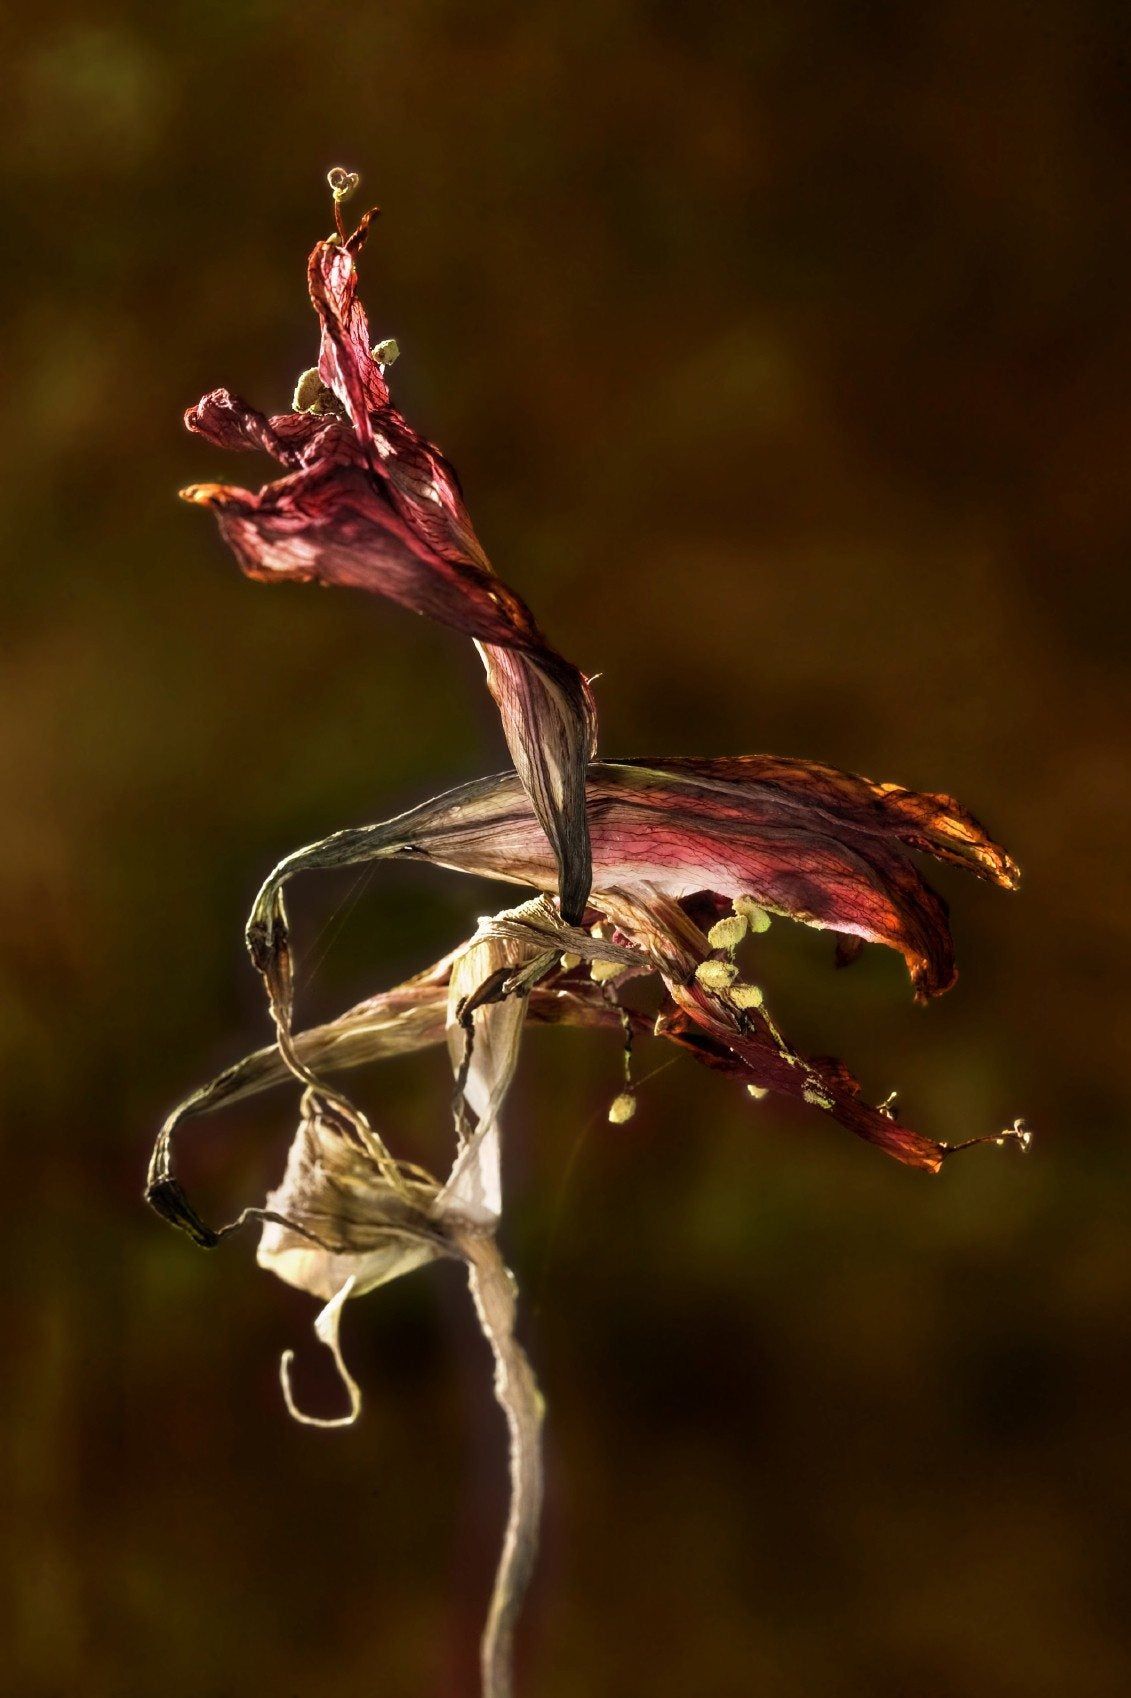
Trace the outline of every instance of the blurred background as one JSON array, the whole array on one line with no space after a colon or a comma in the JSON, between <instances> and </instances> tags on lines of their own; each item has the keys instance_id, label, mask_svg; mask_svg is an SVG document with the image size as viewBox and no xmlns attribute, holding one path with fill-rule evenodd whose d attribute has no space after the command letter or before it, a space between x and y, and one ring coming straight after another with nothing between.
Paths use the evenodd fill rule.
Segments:
<instances>
[{"instance_id":1,"label":"blurred background","mask_svg":"<svg viewBox=\"0 0 1131 1698\"><path fill-rule=\"evenodd\" d=\"M596 674L605 754L778 751L954 794L985 819L1026 870L1016 898L946 872L963 977L943 1003L913 1008L899 961L878 951L834 975L828 938L775 924L758 974L795 1041L845 1056L876 1098L897 1086L910 1123L953 1140L1028 1117L1039 1133L1030 1158L985 1149L931 1179L897 1167L814 1114L748 1097L684 1059L644 1088L629 1126L604 1123L620 1064L611 1036L532 1031L510 1111L508 1250L523 1281L525 1332L551 1406L546 1543L522 1637L523 1693L540 1697L1107 1698L1131 1681L1124 1594L1131 1515L1126 962L1128 433L1124 7L1053 0L912 6L640 0L409 5L48 1L0 23L7 234L0 974L11 1635L0 1687L22 1698L227 1698L254 1692L468 1698L504 1502L503 1436L459 1272L422 1272L349 1311L344 1342L368 1401L355 1430L317 1434L287 1421L275 1376L280 1349L297 1345L299 1394L326 1413L339 1397L308 1329L315 1304L256 1270L251 1236L205 1256L161 1224L140 1201L152 1134L179 1096L268 1035L240 934L258 881L283 852L506 762L471 645L376 600L242 580L205 514L176 502L183 483L258 475L182 432L181 410L220 383L275 411L315 352L304 257L331 223L324 171L346 164L385 210L362 266L374 334L400 340L394 399L458 464L483 543L565 653ZM433 959L507 892L411 867L295 886L303 1019L323 1017ZM296 1104L286 1089L185 1133L184 1167L214 1218L259 1198L279 1174ZM439 1162L448 1137L446 1065L437 1051L357 1078L357 1091L396 1147Z\"/></svg>"}]
</instances>

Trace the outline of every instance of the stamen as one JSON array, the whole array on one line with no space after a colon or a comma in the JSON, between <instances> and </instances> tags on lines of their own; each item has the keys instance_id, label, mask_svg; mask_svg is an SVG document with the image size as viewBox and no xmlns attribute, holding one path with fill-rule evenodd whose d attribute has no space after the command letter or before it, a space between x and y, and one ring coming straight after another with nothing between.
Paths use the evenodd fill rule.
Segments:
<instances>
[{"instance_id":1,"label":"stamen","mask_svg":"<svg viewBox=\"0 0 1131 1698\"><path fill-rule=\"evenodd\" d=\"M950 1156L961 1151L981 1145L991 1144L1002 1147L1008 1143L1015 1143L1022 1153L1027 1153L1032 1144L1034 1136L1033 1130L1023 1118L1017 1118L1012 1127L995 1134L974 1137L955 1144L945 1144L941 1146L945 1156Z\"/></svg>"},{"instance_id":2,"label":"stamen","mask_svg":"<svg viewBox=\"0 0 1131 1698\"><path fill-rule=\"evenodd\" d=\"M300 376L296 384L291 403L293 412L309 412L315 414L332 413L337 411L337 403L332 390L324 383L316 367L305 370Z\"/></svg>"},{"instance_id":3,"label":"stamen","mask_svg":"<svg viewBox=\"0 0 1131 1698\"><path fill-rule=\"evenodd\" d=\"M720 920L711 927L707 934L708 941L713 949L733 950L742 941L748 931L748 921L745 915L736 913Z\"/></svg>"},{"instance_id":4,"label":"stamen","mask_svg":"<svg viewBox=\"0 0 1131 1698\"><path fill-rule=\"evenodd\" d=\"M608 1111L608 1119L611 1124L620 1125L632 1118L636 1111L637 1101L633 1087L632 1066L634 1031L632 1020L629 1012L618 1003L615 992L607 988L602 991L606 1002L617 1011L621 1023L623 1038L622 1058L624 1090L615 1098Z\"/></svg>"},{"instance_id":5,"label":"stamen","mask_svg":"<svg viewBox=\"0 0 1131 1698\"><path fill-rule=\"evenodd\" d=\"M737 1007L741 1009L761 1008L763 1001L763 993L760 987L750 984L739 983L731 986L727 993L730 1001Z\"/></svg>"},{"instance_id":6,"label":"stamen","mask_svg":"<svg viewBox=\"0 0 1131 1698\"><path fill-rule=\"evenodd\" d=\"M698 982L707 989L720 990L730 987L738 977L738 969L732 962L713 959L701 961L694 972Z\"/></svg>"},{"instance_id":7,"label":"stamen","mask_svg":"<svg viewBox=\"0 0 1131 1698\"><path fill-rule=\"evenodd\" d=\"M745 919L751 933L763 933L768 930L771 922L771 915L750 896L739 896L733 903L734 912Z\"/></svg>"},{"instance_id":8,"label":"stamen","mask_svg":"<svg viewBox=\"0 0 1131 1698\"><path fill-rule=\"evenodd\" d=\"M371 355L373 359L383 366L388 367L395 363L400 354L399 345L395 338L387 338L372 346Z\"/></svg>"}]
</instances>

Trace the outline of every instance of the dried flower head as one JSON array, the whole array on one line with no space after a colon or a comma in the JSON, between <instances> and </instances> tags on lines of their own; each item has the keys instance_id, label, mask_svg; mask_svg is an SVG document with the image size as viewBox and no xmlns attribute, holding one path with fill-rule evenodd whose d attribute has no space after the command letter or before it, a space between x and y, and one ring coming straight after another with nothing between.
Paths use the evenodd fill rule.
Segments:
<instances>
[{"instance_id":1,"label":"dried flower head","mask_svg":"<svg viewBox=\"0 0 1131 1698\"><path fill-rule=\"evenodd\" d=\"M774 915L834 933L838 967L874 942L899 952L920 1002L945 993L957 973L946 908L912 859L927 854L1012 890L1019 871L981 825L953 800L778 756L594 760L596 719L588 681L547 644L526 605L495 576L473 531L453 467L392 408L386 373L399 351L391 338L374 345L357 292L357 263L373 212L347 234L341 210L358 178L338 167L329 175L337 232L312 250L307 282L322 334L317 365L299 377L291 411L269 419L223 389L205 396L185 417L190 428L220 448L266 449L288 472L257 492L209 483L183 493L216 513L223 536L248 575L363 587L465 632L478 643L516 769L460 786L387 822L338 832L284 858L263 885L247 924L248 951L266 989L276 1039L205 1084L167 1118L153 1152L147 1194L155 1208L205 1248L258 1221L260 1266L321 1300L315 1334L333 1355L349 1400L343 1415L311 1417L295 1403L288 1352L280 1366L286 1405L298 1420L332 1427L356 1420L362 1396L341 1352L340 1323L346 1302L438 1258L461 1261L495 1365L495 1390L509 1429L511 1507L481 1654L484 1698L510 1698L513 1625L535 1556L541 1497L541 1396L515 1333L516 1287L495 1242L503 1205L502 1116L528 1020L617 1032L624 1074L606 1118L621 1127L638 1112L632 1043L645 1031L741 1083L754 1100L774 1091L815 1109L904 1164L930 1171L974 1143L1030 1143L1026 1124L948 1144L902 1123L893 1094L873 1105L840 1060L803 1055L783 1035L746 968ZM533 897L482 920L463 946L419 974L306 1031L294 1029L295 984L285 892L296 872L408 857L526 887ZM196 1212L174 1171L174 1143L183 1125L226 1104L288 1081L301 1090L299 1120L279 1185L228 1225L213 1229ZM402 1158L330 1077L374 1060L443 1044L454 1080L452 1161L442 1180ZM641 981L651 981L653 1008L634 1007L628 996Z\"/></svg>"},{"instance_id":2,"label":"dried flower head","mask_svg":"<svg viewBox=\"0 0 1131 1698\"><path fill-rule=\"evenodd\" d=\"M186 500L213 510L224 538L247 575L266 581L314 581L372 591L475 639L512 758L556 854L566 917L579 919L588 889L588 852L583 797L585 764L596 747L596 712L587 679L547 643L526 604L495 573L475 533L453 465L392 406L386 373L398 350L388 339L373 346L367 316L357 295L357 263L377 209L371 210L354 229L319 242L310 255L306 280L322 333L318 364L299 378L292 411L268 418L225 388L210 392L184 414L187 428L223 450L262 449L287 468L287 475L255 491L220 483L198 483L181 492ZM357 177L337 168L330 175L336 210L357 185Z\"/></svg>"}]
</instances>

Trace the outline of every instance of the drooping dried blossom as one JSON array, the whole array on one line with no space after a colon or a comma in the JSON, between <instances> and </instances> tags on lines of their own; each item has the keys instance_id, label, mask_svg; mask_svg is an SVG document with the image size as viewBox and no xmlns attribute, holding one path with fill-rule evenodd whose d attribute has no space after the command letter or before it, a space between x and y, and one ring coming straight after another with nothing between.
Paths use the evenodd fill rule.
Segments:
<instances>
[{"instance_id":1,"label":"drooping dried blossom","mask_svg":"<svg viewBox=\"0 0 1131 1698\"><path fill-rule=\"evenodd\" d=\"M545 902L536 902L485 920L467 945L402 985L295 1039L281 1029L278 1047L252 1055L191 1096L165 1123L151 1162L149 1199L203 1244L215 1244L250 1220L263 1223L257 1259L267 1271L323 1300L314 1331L333 1357L350 1402L347 1413L334 1417L311 1416L297 1407L290 1384L291 1352L284 1354L280 1370L286 1405L296 1420L319 1426L349 1425L361 1410L361 1393L341 1353L340 1326L345 1302L436 1259L455 1258L465 1264L480 1326L494 1354L496 1395L508 1424L511 1492L507 1525L481 1649L484 1698L509 1698L514 1625L536 1552L542 1493L540 1442L543 1403L530 1365L515 1335L516 1286L494 1242L501 1204L499 1115L514 1072L525 1018L619 1028L625 1017L582 980L566 984L558 959L565 944L586 960L606 961L625 971L645 963L631 948L567 927ZM301 1118L279 1187L228 1226L213 1232L199 1220L172 1173L172 1137L184 1122L296 1075L305 1083ZM317 1081L315 1067L339 1069L441 1043L446 1037L456 1081L456 1155L443 1184L417 1166L398 1161L361 1111Z\"/></svg>"},{"instance_id":2,"label":"drooping dried blossom","mask_svg":"<svg viewBox=\"0 0 1131 1698\"><path fill-rule=\"evenodd\" d=\"M595 750L596 712L587 679L546 641L527 605L494 572L472 526L455 468L392 407L386 374L387 344L371 349L367 317L357 295L357 264L373 215L371 211L348 237L343 233L316 244L308 264L308 286L322 331L318 365L299 382L292 411L268 418L225 388L209 393L184 415L187 427L221 449L262 449L288 468L288 474L256 491L215 482L192 485L182 495L215 512L222 535L247 575L266 581L288 579L362 588L473 637L479 648L510 752L558 861L563 914L579 919L589 887L589 857L583 796L585 764Z\"/></svg>"},{"instance_id":3,"label":"drooping dried blossom","mask_svg":"<svg viewBox=\"0 0 1131 1698\"><path fill-rule=\"evenodd\" d=\"M779 914L845 937L886 944L903 954L919 999L941 994L956 976L945 904L920 876L906 851L931 853L1010 889L1018 883L1017 868L974 818L946 797L920 794L814 765L764 756L713 762L675 759L592 764L587 781L594 874L591 908L616 922L649 955L676 1004L661 1020L660 1031L704 1061L756 1086L799 1098L908 1164L937 1170L949 1147L900 1125L890 1107L872 1108L844 1064L825 1058L805 1060L787 1044L765 1010L759 988L741 984L732 962L713 958L710 943L677 904L694 898L743 903L763 917ZM290 1019L287 931L282 892L286 881L300 870L386 858L412 858L552 890L555 872L527 799L512 773L462 786L385 824L345 831L288 857L265 884L249 922L249 943L285 1025Z\"/></svg>"},{"instance_id":4,"label":"drooping dried blossom","mask_svg":"<svg viewBox=\"0 0 1131 1698\"><path fill-rule=\"evenodd\" d=\"M948 797L879 784L820 765L765 756L593 762L595 715L587 680L546 643L525 604L495 576L472 528L453 467L392 408L386 375L396 344L371 345L367 318L357 296L357 262L373 213L348 236L338 208L358 179L331 171L338 234L313 249L307 279L321 334L318 364L299 379L292 410L269 419L224 389L209 394L185 416L188 427L221 448L266 450L288 473L257 492L208 483L182 493L216 512L222 534L249 576L313 580L368 589L470 635L480 649L517 771L462 786L384 824L341 832L286 857L263 885L247 928L248 947L267 988L277 1042L245 1058L188 1098L165 1122L153 1153L147 1195L157 1210L209 1248L250 1221L260 1222L259 1265L322 1300L315 1333L332 1354L349 1397L348 1413L327 1419L302 1413L291 1394L289 1351L280 1365L285 1400L296 1419L334 1427L355 1420L362 1398L340 1349L341 1314L348 1300L426 1263L448 1257L464 1263L510 1435L510 1512L481 1651L484 1698L510 1698L513 1628L535 1556L541 1499L541 1396L515 1332L516 1287L494 1241L503 1200L501 1117L528 1019L619 1031L625 1079L607 1114L616 1127L636 1113L632 1040L646 1029L762 1096L772 1091L811 1105L906 1165L931 1171L968 1144L1030 1139L1023 1121L996 1135L946 1145L901 1124L892 1097L872 1106L841 1061L802 1055L783 1036L741 957L778 915L835 933L837 966L874 941L902 955L919 1001L944 993L956 976L946 905L917 872L912 853L932 855L1012 890L1019 871L975 819ZM421 974L306 1032L294 1031L294 973L283 889L298 871L397 857L417 859L534 888L536 898L483 920L465 944ZM302 1085L301 1114L280 1185L229 1225L213 1230L198 1216L173 1171L173 1138L187 1121L289 1079ZM382 1135L326 1075L445 1042L454 1079L454 1159L444 1181L394 1155ZM627 1004L627 988L649 978L660 989L657 1014Z\"/></svg>"}]
</instances>

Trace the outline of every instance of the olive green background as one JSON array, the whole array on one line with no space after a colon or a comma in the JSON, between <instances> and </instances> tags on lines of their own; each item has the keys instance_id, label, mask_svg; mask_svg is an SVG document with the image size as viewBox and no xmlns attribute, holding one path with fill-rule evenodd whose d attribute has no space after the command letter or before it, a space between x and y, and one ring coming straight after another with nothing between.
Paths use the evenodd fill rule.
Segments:
<instances>
[{"instance_id":1,"label":"olive green background","mask_svg":"<svg viewBox=\"0 0 1131 1698\"><path fill-rule=\"evenodd\" d=\"M1039 1133L1031 1157L981 1150L931 1180L895 1166L812 1113L755 1103L684 1058L644 1088L630 1126L604 1124L620 1065L611 1037L533 1032L509 1115L509 1249L524 1286L525 1330L550 1402L546 1541L521 1647L526 1698L1061 1698L1126 1692L1131 1276L1127 1244L1127 494L1126 53L1115 4L938 4L285 4L262 0L16 6L1 26L6 244L0 959L9 1528L4 1565L15 1612L0 1688L21 1698L232 1698L241 1694L466 1698L503 1505L502 1434L458 1270L425 1271L349 1312L345 1345L368 1396L363 1422L345 1435L291 1426L274 1377L280 1349L297 1344L299 1392L322 1411L338 1397L308 1330L314 1305L255 1270L251 1238L204 1256L145 1211L140 1195L151 1134L175 1098L268 1032L240 930L258 880L284 851L504 764L501 736L470 644L375 600L241 580L206 515L176 503L182 483L263 473L183 434L181 410L217 383L278 409L315 350L304 256L330 225L324 170L351 165L385 209L363 263L374 333L400 339L395 399L456 461L486 548L564 651L599 679L605 753L795 753L958 796L997 831L1027 875L1015 898L946 872L963 977L943 1003L913 1008L899 961L876 952L836 975L828 938L775 924L756 972L794 1039L845 1056L877 1097L897 1085L911 1123L954 1139L1029 1117ZM349 877L296 886L303 1016L321 1016L429 961L507 893L423 869L389 869L353 894ZM286 1090L186 1136L185 1167L215 1217L258 1198L278 1173L296 1104ZM398 1149L442 1161L450 1083L438 1052L359 1079L362 1097Z\"/></svg>"}]
</instances>

